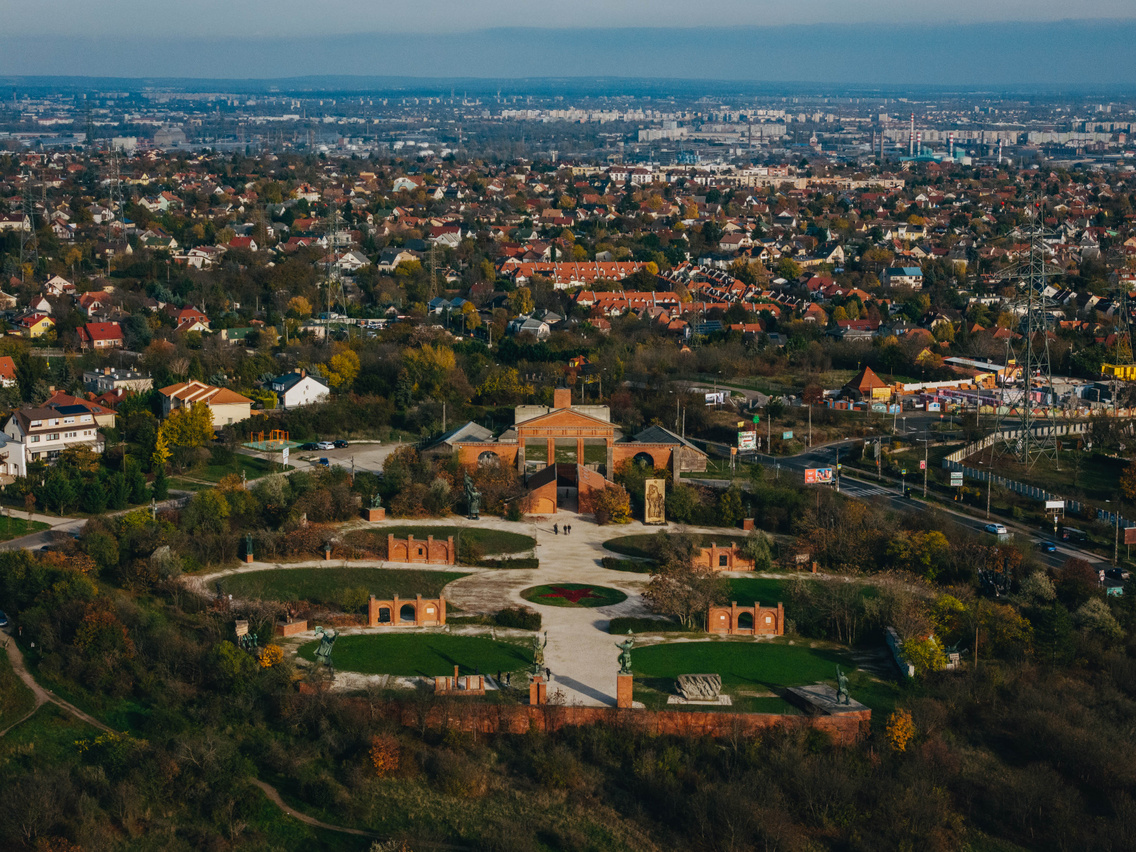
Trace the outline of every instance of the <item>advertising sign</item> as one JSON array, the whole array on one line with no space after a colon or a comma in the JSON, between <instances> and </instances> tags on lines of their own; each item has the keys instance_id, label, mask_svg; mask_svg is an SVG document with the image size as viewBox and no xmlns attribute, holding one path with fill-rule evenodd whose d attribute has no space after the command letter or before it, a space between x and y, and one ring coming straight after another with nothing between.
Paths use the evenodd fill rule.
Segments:
<instances>
[{"instance_id":1,"label":"advertising sign","mask_svg":"<svg viewBox=\"0 0 1136 852\"><path fill-rule=\"evenodd\" d=\"M960 471L952 471L950 475L950 485L953 487L961 487L963 484L963 473Z\"/></svg>"},{"instance_id":2,"label":"advertising sign","mask_svg":"<svg viewBox=\"0 0 1136 852\"><path fill-rule=\"evenodd\" d=\"M1125 527L1123 531L1124 533L1124 543L1127 545L1136 544L1136 527Z\"/></svg>"},{"instance_id":3,"label":"advertising sign","mask_svg":"<svg viewBox=\"0 0 1136 852\"><path fill-rule=\"evenodd\" d=\"M726 400L727 392L723 391L719 391L715 392L706 392L704 395L706 406L712 406L716 404L724 404Z\"/></svg>"},{"instance_id":4,"label":"advertising sign","mask_svg":"<svg viewBox=\"0 0 1136 852\"><path fill-rule=\"evenodd\" d=\"M920 469L922 470L926 470L927 466L927 464L926 460L920 460L919 465Z\"/></svg>"},{"instance_id":5,"label":"advertising sign","mask_svg":"<svg viewBox=\"0 0 1136 852\"><path fill-rule=\"evenodd\" d=\"M743 452L756 450L756 431L739 431L737 446L738 450Z\"/></svg>"},{"instance_id":6,"label":"advertising sign","mask_svg":"<svg viewBox=\"0 0 1136 852\"><path fill-rule=\"evenodd\" d=\"M804 470L805 476L805 484L825 484L833 482L834 478L834 472L833 468L809 468Z\"/></svg>"},{"instance_id":7,"label":"advertising sign","mask_svg":"<svg viewBox=\"0 0 1136 852\"><path fill-rule=\"evenodd\" d=\"M1050 510L1065 509L1065 500L1048 500L1044 502L1046 510Z\"/></svg>"},{"instance_id":8,"label":"advertising sign","mask_svg":"<svg viewBox=\"0 0 1136 852\"><path fill-rule=\"evenodd\" d=\"M794 434L793 431L784 431L782 436L783 440L791 440Z\"/></svg>"}]
</instances>

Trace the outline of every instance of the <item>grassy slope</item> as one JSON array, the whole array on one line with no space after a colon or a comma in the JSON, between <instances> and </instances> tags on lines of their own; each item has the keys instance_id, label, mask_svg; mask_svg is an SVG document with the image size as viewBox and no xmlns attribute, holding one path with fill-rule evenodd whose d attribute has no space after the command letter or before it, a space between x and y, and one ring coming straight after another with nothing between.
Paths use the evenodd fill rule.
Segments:
<instances>
[{"instance_id":1,"label":"grassy slope","mask_svg":"<svg viewBox=\"0 0 1136 852\"><path fill-rule=\"evenodd\" d=\"M239 574L222 580L224 592L240 598L256 598L281 601L298 600L334 604L338 602L342 589L362 587L380 598L389 598L396 594L404 598L412 598L417 594L427 597L436 597L448 583L467 575L462 572L399 570L371 568L298 568L294 569L270 569Z\"/></svg>"},{"instance_id":2,"label":"grassy slope","mask_svg":"<svg viewBox=\"0 0 1136 852\"><path fill-rule=\"evenodd\" d=\"M478 670L483 674L498 671L519 671L532 661L529 652L520 646L493 640L487 637L453 636L442 634L383 634L343 636L334 643L333 660L337 669L368 674L388 674L398 676L427 676L452 675L454 666L459 665L461 674L473 674ZM319 642L312 642L300 648L300 656L312 661Z\"/></svg>"},{"instance_id":3,"label":"grassy slope","mask_svg":"<svg viewBox=\"0 0 1136 852\"><path fill-rule=\"evenodd\" d=\"M12 669L7 654L0 654L0 730L6 729L34 708L34 695L16 676Z\"/></svg>"}]
</instances>

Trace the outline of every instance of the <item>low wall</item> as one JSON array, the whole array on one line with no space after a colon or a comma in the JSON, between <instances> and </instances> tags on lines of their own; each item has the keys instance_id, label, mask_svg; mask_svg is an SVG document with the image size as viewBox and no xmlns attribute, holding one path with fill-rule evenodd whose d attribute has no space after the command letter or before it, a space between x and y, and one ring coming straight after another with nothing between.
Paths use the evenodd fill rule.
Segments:
<instances>
[{"instance_id":1,"label":"low wall","mask_svg":"<svg viewBox=\"0 0 1136 852\"><path fill-rule=\"evenodd\" d=\"M658 711L600 707L469 704L439 704L425 707L393 702L386 712L405 726L437 730L451 728L467 732L524 734L531 730L554 731L567 727L600 724L627 726L656 735L721 737L753 734L779 727L812 729L827 733L837 745L852 745L870 732L871 710L820 716L691 711Z\"/></svg>"},{"instance_id":2,"label":"low wall","mask_svg":"<svg viewBox=\"0 0 1136 852\"><path fill-rule=\"evenodd\" d=\"M387 557L388 561L421 564L443 564L452 565L456 564L456 554L453 537L449 536L446 541L436 540L431 535L424 541L411 535L404 539L388 534L387 545Z\"/></svg>"}]
</instances>

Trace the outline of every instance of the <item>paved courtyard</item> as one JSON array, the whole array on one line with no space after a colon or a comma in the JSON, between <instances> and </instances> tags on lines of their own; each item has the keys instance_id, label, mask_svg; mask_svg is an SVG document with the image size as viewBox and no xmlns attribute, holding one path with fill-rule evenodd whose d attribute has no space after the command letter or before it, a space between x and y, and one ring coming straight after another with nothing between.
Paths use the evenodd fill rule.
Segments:
<instances>
[{"instance_id":1,"label":"paved courtyard","mask_svg":"<svg viewBox=\"0 0 1136 852\"><path fill-rule=\"evenodd\" d=\"M508 530L533 536L540 565L536 570L479 569L460 566L456 569L471 574L449 584L443 591L448 601L460 608L463 614L490 614L510 605L527 606L541 612L548 642L544 657L553 677L549 693L562 692L564 703L597 706L615 706L617 663L616 639L606 631L612 617L651 615L641 596L649 575L607 570L600 565L601 557L614 555L602 547L604 541L625 535L650 534L677 526L646 526L638 522L622 525L599 526L575 513L563 512L554 516L515 523L488 515L475 522L459 517L388 521L388 525L463 526ZM544 605L521 598L521 591L532 586L567 582L599 585L618 589L628 595L626 601L607 607L583 608ZM312 561L279 564L256 562L192 578L204 591L212 588L214 580L249 570L314 566L343 567L343 561ZM352 561L351 566L451 570L453 566L427 566L375 561ZM690 531L729 534L739 534L735 531L687 526ZM571 536L563 533L565 523L573 526ZM560 535L553 532L554 524L560 525Z\"/></svg>"}]
</instances>

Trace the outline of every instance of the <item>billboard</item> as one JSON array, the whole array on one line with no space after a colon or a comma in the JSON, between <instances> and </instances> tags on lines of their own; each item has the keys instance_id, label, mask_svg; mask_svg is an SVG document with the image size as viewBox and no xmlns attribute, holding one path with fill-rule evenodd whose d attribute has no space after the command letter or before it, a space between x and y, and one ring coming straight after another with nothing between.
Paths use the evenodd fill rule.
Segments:
<instances>
[{"instance_id":1,"label":"billboard","mask_svg":"<svg viewBox=\"0 0 1136 852\"><path fill-rule=\"evenodd\" d=\"M1048 500L1044 502L1046 510L1063 510L1065 507L1065 500Z\"/></svg>"},{"instance_id":2,"label":"billboard","mask_svg":"<svg viewBox=\"0 0 1136 852\"><path fill-rule=\"evenodd\" d=\"M727 396L727 391L717 391L715 392L708 392L704 393L704 397L706 406L713 406L719 404L725 404Z\"/></svg>"},{"instance_id":3,"label":"billboard","mask_svg":"<svg viewBox=\"0 0 1136 852\"><path fill-rule=\"evenodd\" d=\"M756 450L756 431L740 431L736 434L738 435L737 447L739 451L752 451Z\"/></svg>"},{"instance_id":4,"label":"billboard","mask_svg":"<svg viewBox=\"0 0 1136 852\"><path fill-rule=\"evenodd\" d=\"M834 472L833 468L808 468L804 470L805 478L805 484L821 484L832 483L834 479Z\"/></svg>"},{"instance_id":5,"label":"billboard","mask_svg":"<svg viewBox=\"0 0 1136 852\"><path fill-rule=\"evenodd\" d=\"M1124 527L1124 543L1127 545L1136 544L1136 527Z\"/></svg>"},{"instance_id":6,"label":"billboard","mask_svg":"<svg viewBox=\"0 0 1136 852\"><path fill-rule=\"evenodd\" d=\"M784 431L782 435L783 440L792 440L794 435L793 431Z\"/></svg>"}]
</instances>

